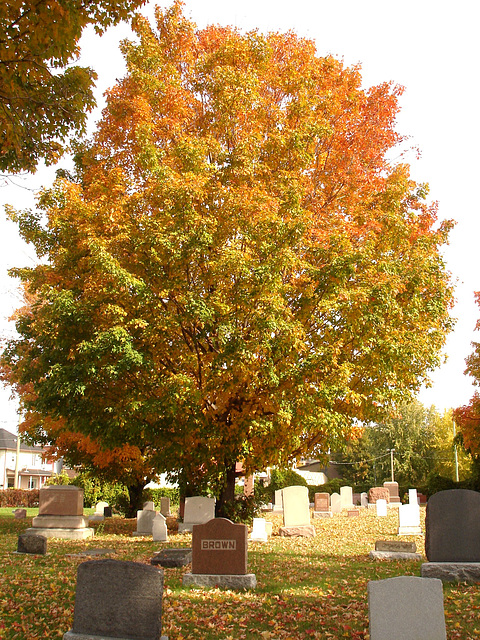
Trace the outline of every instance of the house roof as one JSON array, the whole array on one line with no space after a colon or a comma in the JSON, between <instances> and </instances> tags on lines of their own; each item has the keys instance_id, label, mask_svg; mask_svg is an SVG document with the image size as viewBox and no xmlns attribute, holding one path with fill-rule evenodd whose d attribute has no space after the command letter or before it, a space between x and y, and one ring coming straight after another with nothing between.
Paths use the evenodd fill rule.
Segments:
<instances>
[{"instance_id":1,"label":"house roof","mask_svg":"<svg viewBox=\"0 0 480 640\"><path fill-rule=\"evenodd\" d=\"M0 427L0 450L11 450L15 451L17 446L17 436L6 430ZM21 442L20 445L20 450L30 452L41 452L43 447L37 446L29 446Z\"/></svg>"}]
</instances>

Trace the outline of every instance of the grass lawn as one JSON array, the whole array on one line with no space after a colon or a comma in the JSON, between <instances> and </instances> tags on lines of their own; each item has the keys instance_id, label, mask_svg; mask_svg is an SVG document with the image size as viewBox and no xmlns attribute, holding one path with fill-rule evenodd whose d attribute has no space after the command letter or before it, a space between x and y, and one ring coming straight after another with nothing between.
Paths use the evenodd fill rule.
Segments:
<instances>
[{"instance_id":1,"label":"grass lawn","mask_svg":"<svg viewBox=\"0 0 480 640\"><path fill-rule=\"evenodd\" d=\"M369 560L368 554L378 539L397 539L398 515L393 509L386 518L377 518L374 513L363 510L358 518L348 518L345 514L314 521L317 533L315 538L284 538L274 535L268 543L249 543L249 571L256 574L258 586L254 592L240 592L182 587L182 574L190 568L165 569L165 588L163 602L163 632L172 640L200 639L205 640L287 640L337 638L368 639L367 581L402 575L420 575L420 562L390 562ZM191 535L170 533L168 543L156 543L146 538L130 538L136 521L114 518L100 525L94 538L86 541L48 540L48 556L15 555L18 535L31 524L31 518L16 521L11 513L0 513L0 639L7 640L59 639L72 627L77 565L85 559L70 556L89 547L107 547L115 550L114 558L148 563L156 550L166 547L191 546ZM448 640L457 639L468 640L480 637L480 585L444 584L445 609ZM274 534L281 525L281 516L266 515L274 522ZM415 537L418 552L424 552L423 536Z\"/></svg>"}]
</instances>

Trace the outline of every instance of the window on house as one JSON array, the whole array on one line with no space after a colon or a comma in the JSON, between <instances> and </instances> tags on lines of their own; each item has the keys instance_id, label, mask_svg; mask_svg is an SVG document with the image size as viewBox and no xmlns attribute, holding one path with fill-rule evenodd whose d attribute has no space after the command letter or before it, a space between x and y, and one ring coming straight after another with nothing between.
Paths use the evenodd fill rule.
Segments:
<instances>
[{"instance_id":1,"label":"window on house","mask_svg":"<svg viewBox=\"0 0 480 640\"><path fill-rule=\"evenodd\" d=\"M29 477L28 488L29 489L36 489L38 485L38 479L33 477Z\"/></svg>"}]
</instances>

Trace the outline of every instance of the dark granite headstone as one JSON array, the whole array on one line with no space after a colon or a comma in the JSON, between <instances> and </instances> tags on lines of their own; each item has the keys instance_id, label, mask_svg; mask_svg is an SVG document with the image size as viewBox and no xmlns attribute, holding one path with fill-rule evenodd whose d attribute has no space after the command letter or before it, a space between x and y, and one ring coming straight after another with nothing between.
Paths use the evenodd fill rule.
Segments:
<instances>
[{"instance_id":1,"label":"dark granite headstone","mask_svg":"<svg viewBox=\"0 0 480 640\"><path fill-rule=\"evenodd\" d=\"M153 566L159 565L166 568L173 568L186 566L188 564L192 562L192 548L187 548L173 549L164 549L153 557L150 562Z\"/></svg>"},{"instance_id":2,"label":"dark granite headstone","mask_svg":"<svg viewBox=\"0 0 480 640\"><path fill-rule=\"evenodd\" d=\"M104 517L112 517L112 508L111 506L108 506L104 507Z\"/></svg>"},{"instance_id":3,"label":"dark granite headstone","mask_svg":"<svg viewBox=\"0 0 480 640\"><path fill-rule=\"evenodd\" d=\"M223 518L215 518L204 524L194 525L192 537L192 574L243 575L247 573L247 562L248 530L246 524L233 524L230 520Z\"/></svg>"},{"instance_id":4,"label":"dark granite headstone","mask_svg":"<svg viewBox=\"0 0 480 640\"><path fill-rule=\"evenodd\" d=\"M64 635L64 640L72 640L79 637L96 637L127 638L131 640L160 640L163 585L163 571L141 563L108 559L83 562L78 566L75 602L73 629Z\"/></svg>"},{"instance_id":5,"label":"dark granite headstone","mask_svg":"<svg viewBox=\"0 0 480 640\"><path fill-rule=\"evenodd\" d=\"M47 538L42 535L28 534L24 533L19 535L17 547L17 553L26 553L44 555L47 553Z\"/></svg>"},{"instance_id":6,"label":"dark granite headstone","mask_svg":"<svg viewBox=\"0 0 480 640\"><path fill-rule=\"evenodd\" d=\"M429 562L480 562L480 493L470 490L456 489L439 492L431 496L427 503L425 529L426 527L425 548L426 555Z\"/></svg>"},{"instance_id":7,"label":"dark granite headstone","mask_svg":"<svg viewBox=\"0 0 480 640\"><path fill-rule=\"evenodd\" d=\"M390 493L387 487L374 487L368 490L368 504L375 504L379 499L383 499L387 501L387 504L390 500Z\"/></svg>"}]
</instances>

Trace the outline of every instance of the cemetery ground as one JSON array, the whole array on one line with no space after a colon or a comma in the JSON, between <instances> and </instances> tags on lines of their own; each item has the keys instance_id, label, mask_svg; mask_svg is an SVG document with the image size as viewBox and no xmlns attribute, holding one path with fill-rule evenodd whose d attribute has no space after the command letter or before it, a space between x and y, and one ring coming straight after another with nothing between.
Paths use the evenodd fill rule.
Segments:
<instances>
[{"instance_id":1,"label":"cemetery ground","mask_svg":"<svg viewBox=\"0 0 480 640\"><path fill-rule=\"evenodd\" d=\"M239 640L243 639L286 640L336 638L368 639L367 581L403 575L420 575L420 561L381 561L369 559L369 554L378 539L415 541L419 552L424 553L424 536L397 536L398 518L396 509L390 509L386 517L378 518L373 511L362 509L358 517L349 517L345 514L315 520L316 538L282 538L275 534L267 543L249 542L248 571L257 574L256 591L227 591L216 589L182 587L182 575L190 568L164 569L163 632L172 640ZM191 547L191 534L174 533L174 519L167 519L170 527L168 543L153 542L151 538L131 537L137 521L115 517L94 525L96 532L95 538L79 541L48 539L48 555L16 554L18 535L30 526L35 510L29 510L25 520L14 519L11 509L0 509L0 640L60 639L72 627L77 568L79 563L92 558L78 555L87 550L102 548L114 551L110 558L149 563L154 554L162 548ZM443 583L447 639L469 640L480 637L480 585ZM266 514L267 519L272 520L274 535L282 525L282 515ZM422 507L422 530L425 511Z\"/></svg>"}]
</instances>

